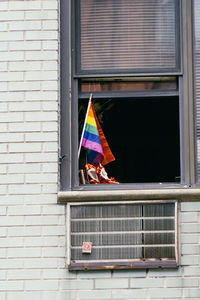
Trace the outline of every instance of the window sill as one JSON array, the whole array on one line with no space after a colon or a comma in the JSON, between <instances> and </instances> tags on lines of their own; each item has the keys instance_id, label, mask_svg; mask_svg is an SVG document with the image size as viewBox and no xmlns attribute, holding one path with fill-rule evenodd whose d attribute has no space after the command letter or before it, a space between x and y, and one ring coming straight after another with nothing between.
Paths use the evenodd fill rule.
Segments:
<instances>
[{"instance_id":1,"label":"window sill","mask_svg":"<svg viewBox=\"0 0 200 300\"><path fill-rule=\"evenodd\" d=\"M126 261L128 262L118 263L114 262L104 263L89 263L91 262L85 263L72 263L68 265L68 269L71 271L84 270L101 270L112 269L110 270L117 269L134 269L155 268L178 268L179 265L178 265L176 261L171 259L165 260L154 260L148 259L150 260L139 260L134 262Z\"/></svg>"},{"instance_id":2,"label":"window sill","mask_svg":"<svg viewBox=\"0 0 200 300\"><path fill-rule=\"evenodd\" d=\"M191 188L183 189L185 188L179 189L175 188L175 189L162 189L134 190L112 190L97 191L99 190L93 191L60 191L58 194L58 203L63 204L70 202L93 201L111 201L144 200L158 200L175 199L183 201L200 201L200 188Z\"/></svg>"}]
</instances>

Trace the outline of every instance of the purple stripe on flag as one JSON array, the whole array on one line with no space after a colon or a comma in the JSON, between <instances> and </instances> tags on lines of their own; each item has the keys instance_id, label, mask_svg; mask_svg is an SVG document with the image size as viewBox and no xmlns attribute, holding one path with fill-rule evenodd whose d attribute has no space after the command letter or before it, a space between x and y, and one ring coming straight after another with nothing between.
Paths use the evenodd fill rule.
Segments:
<instances>
[{"instance_id":1,"label":"purple stripe on flag","mask_svg":"<svg viewBox=\"0 0 200 300\"><path fill-rule=\"evenodd\" d=\"M97 165L102 162L103 158L102 154L98 153L97 152L96 158L95 156L91 162L93 165Z\"/></svg>"},{"instance_id":2,"label":"purple stripe on flag","mask_svg":"<svg viewBox=\"0 0 200 300\"><path fill-rule=\"evenodd\" d=\"M103 150L101 144L88 140L84 138L83 137L82 146L86 148L97 152L103 155Z\"/></svg>"}]
</instances>

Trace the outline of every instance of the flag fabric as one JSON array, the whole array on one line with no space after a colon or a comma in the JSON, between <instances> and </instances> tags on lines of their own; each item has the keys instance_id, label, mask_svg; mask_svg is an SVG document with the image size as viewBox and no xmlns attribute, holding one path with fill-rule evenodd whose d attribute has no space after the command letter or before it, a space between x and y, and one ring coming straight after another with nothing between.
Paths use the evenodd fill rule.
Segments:
<instances>
[{"instance_id":1,"label":"flag fabric","mask_svg":"<svg viewBox=\"0 0 200 300\"><path fill-rule=\"evenodd\" d=\"M90 102L89 105L88 114L86 120L84 132L82 141L81 146L89 150L87 151L87 156L88 162L94 165L98 165L99 163L106 164L107 164L112 161L116 159L115 158L112 153L105 137L103 132L96 115L92 102Z\"/></svg>"},{"instance_id":2,"label":"flag fabric","mask_svg":"<svg viewBox=\"0 0 200 300\"><path fill-rule=\"evenodd\" d=\"M99 134L100 139L103 150L104 157L102 163L104 165L105 165L115 160L115 158L113 154L112 153L105 136L98 120L96 114L94 110L95 120L96 118L97 127Z\"/></svg>"},{"instance_id":3,"label":"flag fabric","mask_svg":"<svg viewBox=\"0 0 200 300\"><path fill-rule=\"evenodd\" d=\"M97 127L97 124L92 103L92 102L89 103L89 107L88 114L86 120L85 128L82 141L82 146L87 149L89 149L87 158L89 163L96 165L102 162L104 157L103 150L100 139L99 134Z\"/></svg>"}]
</instances>

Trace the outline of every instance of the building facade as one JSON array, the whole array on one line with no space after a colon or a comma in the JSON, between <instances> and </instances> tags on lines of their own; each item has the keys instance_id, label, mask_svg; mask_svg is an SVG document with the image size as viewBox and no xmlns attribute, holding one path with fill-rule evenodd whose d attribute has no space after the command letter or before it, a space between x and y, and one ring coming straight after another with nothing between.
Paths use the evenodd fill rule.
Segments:
<instances>
[{"instance_id":1,"label":"building facade","mask_svg":"<svg viewBox=\"0 0 200 300\"><path fill-rule=\"evenodd\" d=\"M167 89L167 94L151 94L150 97L172 97L178 106L178 112L172 119L178 118L180 130L178 134L179 138L178 155L179 163L175 170L166 167L170 174L167 179L160 183L156 177L145 179L146 183L141 185L141 177L134 182L128 182L130 172L125 179L130 185L122 184L115 188L81 186L78 181L78 163L75 158L79 139L74 138L74 129L78 131L77 118L73 118L77 108L78 90L81 81L104 77L103 72L84 72L88 64L78 65L78 72L70 71L76 58L70 56L78 35L72 29L76 28L73 13L78 10L72 6L79 1L57 0L11 0L7 1L1 0L0 5L0 82L1 117L0 122L0 155L1 159L0 176L0 212L1 216L0 239L0 300L61 300L106 299L111 300L127 299L186 299L200 299L200 197L198 163L199 158L198 137L199 66L198 45L200 10L198 0L150 1L152 5L157 2L167 5L177 5L173 21L175 32L174 39L169 39L169 44L174 47L180 56L174 55L175 67L168 70L155 70L148 73L147 69L128 72L128 67L122 73L111 73L106 77L115 82L112 78L142 77L144 82L147 77L170 77L176 86L173 91ZM68 267L70 250L68 230L69 223L67 203L99 201L102 205L107 201L122 202L135 201L175 200L178 204L177 228L178 266L172 267L161 264L159 268L109 268L90 270L69 271ZM81 101L88 97L90 92L85 84L86 94L80 93ZM174 177L173 183L167 184L172 172ZM142 95L144 102L148 96L148 92ZM98 98L97 92L92 90L94 97ZM117 93L110 96L119 99ZM129 89L125 95L130 99ZM155 183L148 185L151 178ZM138 94L134 97L142 97ZM169 27L168 32L173 29Z\"/></svg>"}]
</instances>

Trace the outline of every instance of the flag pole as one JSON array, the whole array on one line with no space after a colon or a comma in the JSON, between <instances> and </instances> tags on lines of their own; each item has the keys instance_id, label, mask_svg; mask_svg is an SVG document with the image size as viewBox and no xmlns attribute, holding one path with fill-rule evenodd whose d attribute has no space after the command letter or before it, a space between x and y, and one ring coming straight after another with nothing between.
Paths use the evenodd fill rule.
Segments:
<instances>
[{"instance_id":1,"label":"flag pole","mask_svg":"<svg viewBox=\"0 0 200 300\"><path fill-rule=\"evenodd\" d=\"M79 159L81 148L83 138L86 125L86 122L90 106L90 104L92 100L92 94L91 92L89 100L86 114L83 128L81 137L79 147L78 153L78 157Z\"/></svg>"}]
</instances>

